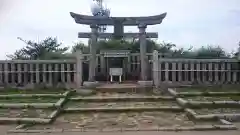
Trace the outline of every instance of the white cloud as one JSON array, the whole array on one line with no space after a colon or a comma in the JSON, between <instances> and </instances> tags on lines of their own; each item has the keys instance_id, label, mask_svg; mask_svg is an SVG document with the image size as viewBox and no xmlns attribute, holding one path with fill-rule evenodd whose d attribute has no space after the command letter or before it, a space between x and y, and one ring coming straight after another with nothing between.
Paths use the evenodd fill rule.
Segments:
<instances>
[{"instance_id":1,"label":"white cloud","mask_svg":"<svg viewBox=\"0 0 240 135\"><path fill-rule=\"evenodd\" d=\"M161 25L151 26L148 27L147 31L154 31L159 32L159 40L170 41L178 45L186 47L192 45L197 47L209 44L219 45L229 51L237 47L237 42L240 40L238 36L240 33L240 19L238 19L240 12L238 5L240 4L240 0L186 0L182 1L178 0L147 0L149 1L141 0L123 0L119 1L113 0L106 0L106 1L111 9L112 16L141 16L154 15L166 12L168 13L166 18ZM5 47L1 49L0 58L1 59L5 58L5 54L13 53L15 49L23 47L24 43L16 39L19 36L25 39L36 40L37 38L42 39L48 36L56 36L68 46L72 44L72 42L81 39L77 39L77 32L82 31L90 31L89 27L76 24L69 14L69 12L73 12L85 14L90 14L90 6L91 0L12 0L1 0L2 4L0 12L0 44ZM132 27L130 28L126 28L125 31L138 31L136 27Z\"/></svg>"}]
</instances>

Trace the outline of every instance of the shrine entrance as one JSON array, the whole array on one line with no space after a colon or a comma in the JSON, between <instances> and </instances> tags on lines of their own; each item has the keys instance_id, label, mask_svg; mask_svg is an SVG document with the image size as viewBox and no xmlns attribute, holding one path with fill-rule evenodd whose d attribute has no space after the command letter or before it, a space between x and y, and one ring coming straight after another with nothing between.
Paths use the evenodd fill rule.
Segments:
<instances>
[{"instance_id":1,"label":"shrine entrance","mask_svg":"<svg viewBox=\"0 0 240 135\"><path fill-rule=\"evenodd\" d=\"M106 62L107 69L112 68L123 68L124 66L124 58L122 57L109 57L107 58L106 59L107 64Z\"/></svg>"},{"instance_id":2,"label":"shrine entrance","mask_svg":"<svg viewBox=\"0 0 240 135\"><path fill-rule=\"evenodd\" d=\"M129 50L105 50L100 52L101 53L102 61L102 65L104 62L104 65L106 66L102 67L103 72L107 75L107 81L115 82L119 82L126 81L127 79L127 75L129 70L128 69L130 63L128 63L129 56L130 52Z\"/></svg>"}]
</instances>

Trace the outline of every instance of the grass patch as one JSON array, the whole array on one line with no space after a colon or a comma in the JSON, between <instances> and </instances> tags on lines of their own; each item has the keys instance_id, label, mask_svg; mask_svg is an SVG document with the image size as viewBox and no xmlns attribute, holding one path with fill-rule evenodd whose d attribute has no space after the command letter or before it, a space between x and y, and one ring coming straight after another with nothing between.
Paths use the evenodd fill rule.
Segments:
<instances>
[{"instance_id":1,"label":"grass patch","mask_svg":"<svg viewBox=\"0 0 240 135\"><path fill-rule=\"evenodd\" d=\"M0 109L0 117L16 118L47 118L53 111L54 110L48 109Z\"/></svg>"},{"instance_id":2,"label":"grass patch","mask_svg":"<svg viewBox=\"0 0 240 135\"><path fill-rule=\"evenodd\" d=\"M24 90L20 89L2 89L1 91L0 89L0 93L1 95L12 94L59 94L64 92L67 90L59 89L22 89Z\"/></svg>"},{"instance_id":3,"label":"grass patch","mask_svg":"<svg viewBox=\"0 0 240 135\"><path fill-rule=\"evenodd\" d=\"M240 108L203 108L201 109L194 109L195 112L199 115L216 114L220 114L222 113L229 114L240 113Z\"/></svg>"},{"instance_id":4,"label":"grass patch","mask_svg":"<svg viewBox=\"0 0 240 135\"><path fill-rule=\"evenodd\" d=\"M0 99L0 103L55 103L60 99L50 98L43 98L39 97L37 98L16 98L4 99Z\"/></svg>"},{"instance_id":5,"label":"grass patch","mask_svg":"<svg viewBox=\"0 0 240 135\"><path fill-rule=\"evenodd\" d=\"M214 96L216 97L211 97L199 96L196 96L192 97L187 97L183 98L186 99L190 101L211 101L209 102L214 101L232 101L234 100L230 97L218 97Z\"/></svg>"},{"instance_id":6,"label":"grass patch","mask_svg":"<svg viewBox=\"0 0 240 135\"><path fill-rule=\"evenodd\" d=\"M240 96L236 95L235 97L235 95L231 96L227 95L227 96L222 95L220 96L195 96L185 97L183 96L184 99L191 101L211 101L209 102L214 101L240 101Z\"/></svg>"},{"instance_id":7,"label":"grass patch","mask_svg":"<svg viewBox=\"0 0 240 135\"><path fill-rule=\"evenodd\" d=\"M231 96L231 99L235 101L240 101L240 96Z\"/></svg>"},{"instance_id":8,"label":"grass patch","mask_svg":"<svg viewBox=\"0 0 240 135\"><path fill-rule=\"evenodd\" d=\"M225 85L221 86L217 86L201 87L189 87L177 88L176 91L179 92L206 92L204 91L213 92L240 92L240 85Z\"/></svg>"}]
</instances>

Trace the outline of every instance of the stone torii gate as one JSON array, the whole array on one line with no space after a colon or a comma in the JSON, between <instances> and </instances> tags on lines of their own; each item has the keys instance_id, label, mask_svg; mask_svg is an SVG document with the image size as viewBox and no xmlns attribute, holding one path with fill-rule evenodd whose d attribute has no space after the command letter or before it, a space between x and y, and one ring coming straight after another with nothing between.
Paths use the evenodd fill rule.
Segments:
<instances>
[{"instance_id":1,"label":"stone torii gate","mask_svg":"<svg viewBox=\"0 0 240 135\"><path fill-rule=\"evenodd\" d=\"M88 81L91 82L95 82L95 78L96 58L96 46L98 38L112 38L117 39L138 37L140 41L140 49L141 71L141 81L147 81L147 76L146 69L147 71L146 43L146 38L158 38L158 33L146 33L147 24L148 25L152 25L161 24L162 20L165 18L167 13L160 14L160 15L153 16L139 17L113 17L95 16L91 16L78 14L71 12L70 13L70 14L74 19L76 23L81 24L90 25L91 31L91 33L81 32L78 33L78 37L81 38L90 38L90 51L91 57L90 55L89 72L89 77ZM98 33L97 29L99 25L109 25L114 26L114 33ZM139 30L139 33L124 33L124 26L138 26Z\"/></svg>"}]
</instances>

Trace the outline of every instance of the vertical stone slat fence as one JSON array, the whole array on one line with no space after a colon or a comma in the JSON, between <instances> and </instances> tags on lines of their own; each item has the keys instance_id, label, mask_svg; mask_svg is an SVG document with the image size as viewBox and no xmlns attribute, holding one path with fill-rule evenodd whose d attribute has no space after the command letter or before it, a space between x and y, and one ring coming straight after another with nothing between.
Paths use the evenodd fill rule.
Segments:
<instances>
[{"instance_id":1,"label":"vertical stone slat fence","mask_svg":"<svg viewBox=\"0 0 240 135\"><path fill-rule=\"evenodd\" d=\"M9 86L24 87L30 84L36 85L40 85L42 84L46 86L54 87L58 85L64 86L62 87L73 88L80 87L82 83L82 58L81 52L77 52L73 59L61 60L1 60L0 63L0 85L4 87Z\"/></svg>"},{"instance_id":2,"label":"vertical stone slat fence","mask_svg":"<svg viewBox=\"0 0 240 135\"><path fill-rule=\"evenodd\" d=\"M240 64L238 60L234 59L185 59L171 58L173 59L167 58L160 58L158 52L154 50L153 55L153 77L154 85L158 87L161 83L182 84L204 84L208 85L215 84L239 84L240 78L240 74L239 70Z\"/></svg>"}]
</instances>

